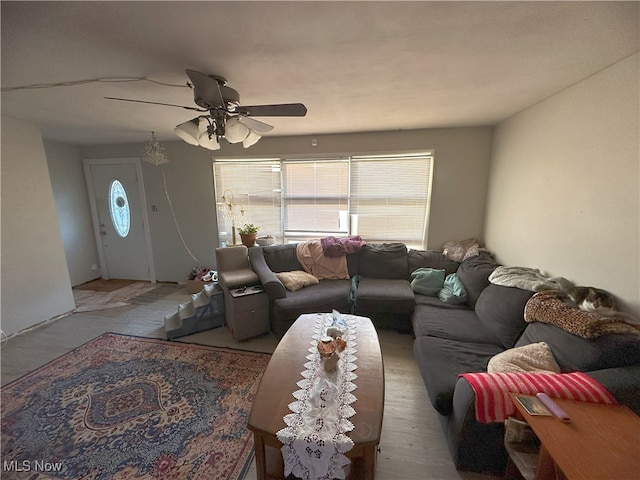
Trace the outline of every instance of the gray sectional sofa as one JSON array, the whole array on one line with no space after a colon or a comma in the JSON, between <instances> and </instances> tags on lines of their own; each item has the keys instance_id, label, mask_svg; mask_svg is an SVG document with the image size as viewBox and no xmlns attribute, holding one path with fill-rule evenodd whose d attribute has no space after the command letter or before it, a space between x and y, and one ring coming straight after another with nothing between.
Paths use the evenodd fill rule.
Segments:
<instances>
[{"instance_id":1,"label":"gray sectional sofa","mask_svg":"<svg viewBox=\"0 0 640 480\"><path fill-rule=\"evenodd\" d=\"M473 389L460 374L486 371L489 359L505 350L537 342L546 342L563 372L582 371L593 377L612 393L620 403L627 404L640 415L640 335L610 334L587 340L567 332L551 324L524 322L524 307L534 292L490 283L489 276L499 264L486 252L466 259L460 263L450 260L440 252L407 250L403 244L368 245L360 251L346 255L350 279L324 280L295 292L287 291L274 273L302 269L292 245L250 248L249 253L252 267L258 275L271 301L272 331L280 338L300 314L336 309L370 317L378 328L394 328L407 331L415 336L414 355L426 387L428 399L438 414L456 467L461 470L500 473L504 472L507 456L503 444L504 429L501 423L483 424L476 422ZM445 303L436 296L417 293L411 287L411 273L421 268L444 270L446 274L455 273L467 293L463 303Z\"/></svg>"},{"instance_id":2,"label":"gray sectional sofa","mask_svg":"<svg viewBox=\"0 0 640 480\"><path fill-rule=\"evenodd\" d=\"M272 304L271 319L272 332L280 339L301 313L330 312L333 308L344 313L353 313L371 318L376 326L380 328L390 327L410 332L410 319L415 306L415 297L409 281L410 262L411 255L404 244L394 243L392 244L368 244L361 250L345 255L350 279L322 279L318 284L308 286L294 292L287 290L275 273L304 270L296 255L296 245L292 244L249 248L249 255L251 266L257 274Z\"/></svg>"}]
</instances>

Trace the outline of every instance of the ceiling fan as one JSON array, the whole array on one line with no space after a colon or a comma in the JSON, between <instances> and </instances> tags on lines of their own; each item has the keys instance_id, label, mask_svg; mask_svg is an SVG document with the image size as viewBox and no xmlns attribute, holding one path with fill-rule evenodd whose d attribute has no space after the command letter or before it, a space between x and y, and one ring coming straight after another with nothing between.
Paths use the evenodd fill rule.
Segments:
<instances>
[{"instance_id":1,"label":"ceiling fan","mask_svg":"<svg viewBox=\"0 0 640 480\"><path fill-rule=\"evenodd\" d=\"M189 85L193 90L195 104L200 108L164 103L121 98L111 97L104 97L108 99L177 107L207 113L196 117L175 127L174 132L185 142L212 150L220 149L220 139L224 138L231 143L243 143L245 149L254 144L261 138L261 134L271 131L274 127L251 117L262 116L284 116L301 117L306 115L308 109L301 103L296 103L249 106L241 106L239 94L236 90L228 86L226 79L216 75L209 75L193 70L187 69L186 73L190 81Z\"/></svg>"}]
</instances>

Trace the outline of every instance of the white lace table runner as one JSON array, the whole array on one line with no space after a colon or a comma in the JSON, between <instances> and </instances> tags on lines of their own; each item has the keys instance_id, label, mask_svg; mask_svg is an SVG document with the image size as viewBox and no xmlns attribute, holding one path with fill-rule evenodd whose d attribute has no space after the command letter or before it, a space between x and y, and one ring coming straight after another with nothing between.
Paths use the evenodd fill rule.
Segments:
<instances>
[{"instance_id":1,"label":"white lace table runner","mask_svg":"<svg viewBox=\"0 0 640 480\"><path fill-rule=\"evenodd\" d=\"M324 370L317 347L318 340L326 335L326 329L333 324L333 315L328 314L317 314L306 363L301 374L303 379L296 383L301 388L292 394L298 400L288 405L292 413L282 417L287 427L277 432L277 437L284 445L282 449L285 466L285 477L292 473L303 480L321 480L344 479L351 461L344 454L352 449L355 443L346 434L355 428L349 419L357 412L350 406L358 399L351 393L357 388L353 382L356 378L356 321L352 315L341 315L348 327L342 337L346 342L346 348L341 354L336 371L329 373Z\"/></svg>"}]
</instances>

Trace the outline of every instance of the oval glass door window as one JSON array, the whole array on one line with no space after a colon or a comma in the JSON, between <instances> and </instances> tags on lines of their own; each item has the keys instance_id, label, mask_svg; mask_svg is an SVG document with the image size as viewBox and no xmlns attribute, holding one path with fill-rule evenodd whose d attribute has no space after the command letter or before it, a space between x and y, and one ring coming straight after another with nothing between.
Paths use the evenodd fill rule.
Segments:
<instances>
[{"instance_id":1,"label":"oval glass door window","mask_svg":"<svg viewBox=\"0 0 640 480\"><path fill-rule=\"evenodd\" d=\"M118 235L124 238L129 234L130 224L130 211L129 204L125 190L122 184L117 180L115 180L111 183L109 195L109 204L112 223Z\"/></svg>"}]
</instances>

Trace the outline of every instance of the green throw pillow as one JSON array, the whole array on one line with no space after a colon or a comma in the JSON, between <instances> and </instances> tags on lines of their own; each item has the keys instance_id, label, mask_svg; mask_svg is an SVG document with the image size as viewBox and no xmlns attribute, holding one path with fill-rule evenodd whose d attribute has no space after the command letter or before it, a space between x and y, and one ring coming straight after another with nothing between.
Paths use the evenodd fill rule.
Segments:
<instances>
[{"instance_id":1,"label":"green throw pillow","mask_svg":"<svg viewBox=\"0 0 640 480\"><path fill-rule=\"evenodd\" d=\"M466 291L462 283L458 278L456 273L453 273L446 276L442 289L438 292L438 298L443 302L449 304L458 304L466 302L467 298Z\"/></svg>"},{"instance_id":2,"label":"green throw pillow","mask_svg":"<svg viewBox=\"0 0 640 480\"><path fill-rule=\"evenodd\" d=\"M443 286L445 279L445 270L429 268L417 268L411 275L411 286L414 291L421 294L433 296L436 296Z\"/></svg>"}]
</instances>

